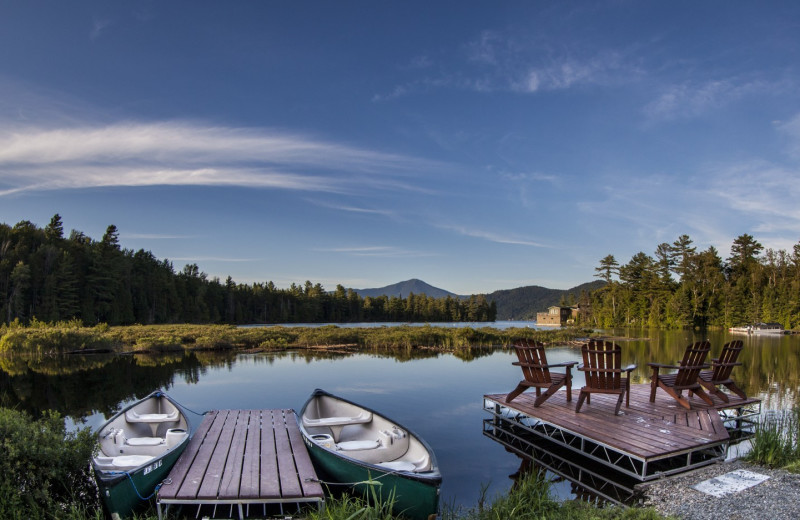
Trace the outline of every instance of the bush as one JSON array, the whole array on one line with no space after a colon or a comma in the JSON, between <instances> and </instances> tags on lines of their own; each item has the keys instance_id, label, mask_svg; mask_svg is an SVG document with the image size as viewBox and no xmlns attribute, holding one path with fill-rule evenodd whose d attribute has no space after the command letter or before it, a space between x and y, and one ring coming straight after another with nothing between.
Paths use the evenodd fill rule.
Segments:
<instances>
[{"instance_id":1,"label":"bush","mask_svg":"<svg viewBox=\"0 0 800 520\"><path fill-rule=\"evenodd\" d=\"M39 519L68 516L68 512L80 511L84 514L95 514L99 500L89 465L95 443L89 428L67 433L62 417L55 412L46 413L41 419L34 420L26 414L7 408L0 408L0 503L0 518ZM60 510L66 515L57 515Z\"/></svg>"}]
</instances>

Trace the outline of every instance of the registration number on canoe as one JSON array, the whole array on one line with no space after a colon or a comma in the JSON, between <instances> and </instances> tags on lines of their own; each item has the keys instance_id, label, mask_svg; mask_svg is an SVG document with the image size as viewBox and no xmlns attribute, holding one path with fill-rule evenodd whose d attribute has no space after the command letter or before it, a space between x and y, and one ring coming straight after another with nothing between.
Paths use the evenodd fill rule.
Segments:
<instances>
[{"instance_id":1,"label":"registration number on canoe","mask_svg":"<svg viewBox=\"0 0 800 520\"><path fill-rule=\"evenodd\" d=\"M143 470L143 475L146 475L155 470L161 467L163 461L159 460L148 466Z\"/></svg>"}]
</instances>

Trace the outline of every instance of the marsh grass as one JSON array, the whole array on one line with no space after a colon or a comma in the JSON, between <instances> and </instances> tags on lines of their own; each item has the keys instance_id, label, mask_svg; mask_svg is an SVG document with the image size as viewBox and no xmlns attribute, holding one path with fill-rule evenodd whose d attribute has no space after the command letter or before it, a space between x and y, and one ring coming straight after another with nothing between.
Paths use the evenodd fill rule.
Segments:
<instances>
[{"instance_id":1,"label":"marsh grass","mask_svg":"<svg viewBox=\"0 0 800 520\"><path fill-rule=\"evenodd\" d=\"M800 464L800 407L796 407L791 410L771 411L765 414L755 428L755 434L751 442L751 449L744 458L749 461L773 467L783 467L790 466L797 469Z\"/></svg>"},{"instance_id":2,"label":"marsh grass","mask_svg":"<svg viewBox=\"0 0 800 520\"><path fill-rule=\"evenodd\" d=\"M564 344L590 331L576 329L540 330L526 328L496 329L491 327L473 328L468 327L456 328L431 326L341 327L330 325L315 327L289 327L277 326L241 328L231 325L201 325L185 324L163 325L138 325L109 327L103 324L92 327L84 327L79 320L67 322L49 323L36 322L26 325L15 322L8 325L0 325L0 353L21 354L49 354L90 350L106 350L144 352L163 352L182 350L247 350L251 349L322 348L349 345L370 349L431 349L459 353L475 347L507 347L519 338L542 341L549 344Z\"/></svg>"}]
</instances>

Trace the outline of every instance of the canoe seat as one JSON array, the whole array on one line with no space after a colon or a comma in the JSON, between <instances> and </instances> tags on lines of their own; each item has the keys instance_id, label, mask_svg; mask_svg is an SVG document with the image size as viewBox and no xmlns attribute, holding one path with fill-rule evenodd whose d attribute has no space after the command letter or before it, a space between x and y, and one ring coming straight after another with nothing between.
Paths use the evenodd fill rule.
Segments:
<instances>
[{"instance_id":1,"label":"canoe seat","mask_svg":"<svg viewBox=\"0 0 800 520\"><path fill-rule=\"evenodd\" d=\"M337 448L342 451L352 451L367 450L376 449L382 446L378 440L355 440L353 441L349 441L341 442L336 444Z\"/></svg>"},{"instance_id":2,"label":"canoe seat","mask_svg":"<svg viewBox=\"0 0 800 520\"><path fill-rule=\"evenodd\" d=\"M128 410L125 414L126 420L131 423L150 423L173 422L178 420L178 412L176 409L171 413L156 413L140 414L133 410Z\"/></svg>"},{"instance_id":3,"label":"canoe seat","mask_svg":"<svg viewBox=\"0 0 800 520\"><path fill-rule=\"evenodd\" d=\"M308 427L329 426L341 426L353 424L360 424L369 423L372 419L372 413L367 411L361 411L357 416L337 416L317 418L311 418L304 416L303 421L304 426Z\"/></svg>"},{"instance_id":4,"label":"canoe seat","mask_svg":"<svg viewBox=\"0 0 800 520\"><path fill-rule=\"evenodd\" d=\"M389 469L393 471L412 472L416 471L416 466L414 463L407 461L393 461L389 462L382 462L377 465Z\"/></svg>"},{"instance_id":5,"label":"canoe seat","mask_svg":"<svg viewBox=\"0 0 800 520\"><path fill-rule=\"evenodd\" d=\"M146 464L155 458L153 456L143 455L122 455L124 456L109 457L101 456L95 457L94 462L95 468L100 470L115 471L131 470Z\"/></svg>"},{"instance_id":6,"label":"canoe seat","mask_svg":"<svg viewBox=\"0 0 800 520\"><path fill-rule=\"evenodd\" d=\"M129 438L125 440L125 444L129 446L158 446L162 444L166 444L166 440L164 438L156 437L135 437L133 438Z\"/></svg>"},{"instance_id":7,"label":"canoe seat","mask_svg":"<svg viewBox=\"0 0 800 520\"><path fill-rule=\"evenodd\" d=\"M148 462L154 458L153 456L143 455L127 455L121 456L114 457L112 461L112 465L117 468L133 468L138 467Z\"/></svg>"},{"instance_id":8,"label":"canoe seat","mask_svg":"<svg viewBox=\"0 0 800 520\"><path fill-rule=\"evenodd\" d=\"M124 430L120 429L114 432L114 437L116 450L116 454L124 456L157 456L167 451L168 447L165 437L136 437L126 438ZM106 453L110 456L114 453Z\"/></svg>"}]
</instances>

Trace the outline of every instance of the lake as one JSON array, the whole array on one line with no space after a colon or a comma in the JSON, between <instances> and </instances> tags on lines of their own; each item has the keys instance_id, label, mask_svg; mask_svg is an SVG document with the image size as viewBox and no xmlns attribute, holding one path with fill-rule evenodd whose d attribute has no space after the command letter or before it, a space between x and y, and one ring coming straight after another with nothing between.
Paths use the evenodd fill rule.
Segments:
<instances>
[{"instance_id":1,"label":"lake","mask_svg":"<svg viewBox=\"0 0 800 520\"><path fill-rule=\"evenodd\" d=\"M95 427L122 405L161 387L185 407L198 412L220 408L300 408L316 387L374 408L420 434L434 448L443 473L442 504L475 506L484 486L488 488L488 496L507 491L522 460L482 434L482 420L489 416L482 408L482 394L505 393L514 388L521 377L520 368L510 365L515 359L513 351L497 349L473 349L457 355L428 352L336 354L304 351L251 354L195 352L162 355L72 356L27 359L0 357L0 403L37 414L49 407L69 416L70 423ZM746 342L741 360L745 366L735 368L734 376L749 395L763 398L763 410L791 408L796 402L800 381L800 336L735 336ZM619 342L623 349L623 364L638 363L632 379L639 383L650 380L646 362L674 363L680 358L687 343L708 338L712 344L712 355L716 355L724 342L734 338L726 332L633 331L604 331L610 335L632 338ZM549 362L579 361L579 348L555 347L547 351ZM571 495L569 483L556 483L555 492L565 499ZM578 372L572 387L578 388L584 384Z\"/></svg>"}]
</instances>

